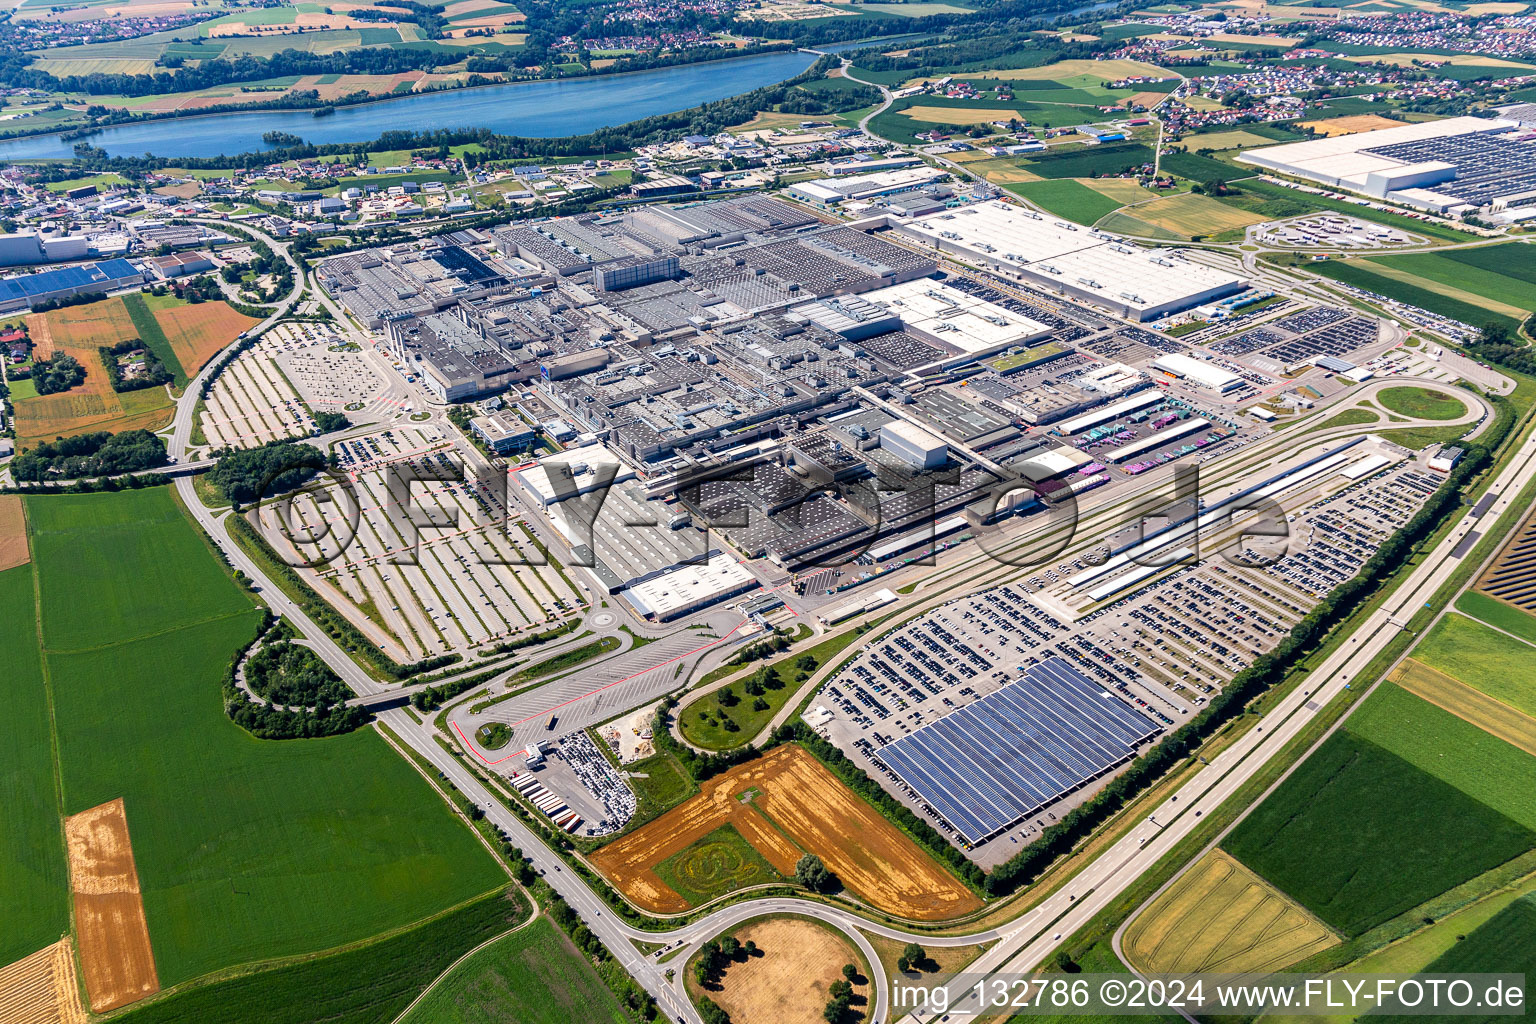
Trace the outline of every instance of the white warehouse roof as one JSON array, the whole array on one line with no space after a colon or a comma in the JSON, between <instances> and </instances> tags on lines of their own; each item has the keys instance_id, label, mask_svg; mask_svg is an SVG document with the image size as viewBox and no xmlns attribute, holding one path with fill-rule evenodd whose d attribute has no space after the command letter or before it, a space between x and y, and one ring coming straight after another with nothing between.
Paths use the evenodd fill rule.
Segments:
<instances>
[{"instance_id":1,"label":"white warehouse roof","mask_svg":"<svg viewBox=\"0 0 1536 1024\"><path fill-rule=\"evenodd\" d=\"M1245 279L1187 260L1171 250L1145 250L1116 236L1067 223L1006 202L990 201L915 219L897 228L941 249L956 252L998 269L1110 309L1132 319L1148 320L1240 291L1249 284Z\"/></svg>"},{"instance_id":2,"label":"white warehouse roof","mask_svg":"<svg viewBox=\"0 0 1536 1024\"><path fill-rule=\"evenodd\" d=\"M1040 337L1052 331L1049 326L942 282L930 279L918 279L861 294L860 299L879 306L899 317L905 327L941 341L970 355L993 351Z\"/></svg>"},{"instance_id":3,"label":"white warehouse roof","mask_svg":"<svg viewBox=\"0 0 1536 1024\"><path fill-rule=\"evenodd\" d=\"M1152 364L1154 368L1178 377L1187 378L1205 387L1218 392L1224 392L1236 387L1242 383L1241 377L1212 364L1181 353L1170 353L1158 357Z\"/></svg>"}]
</instances>

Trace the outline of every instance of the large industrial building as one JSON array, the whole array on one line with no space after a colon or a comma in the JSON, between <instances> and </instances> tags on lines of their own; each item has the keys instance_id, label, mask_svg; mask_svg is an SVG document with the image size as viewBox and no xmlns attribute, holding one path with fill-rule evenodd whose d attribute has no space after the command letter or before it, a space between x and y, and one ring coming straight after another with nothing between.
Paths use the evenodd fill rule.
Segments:
<instances>
[{"instance_id":1,"label":"large industrial building","mask_svg":"<svg viewBox=\"0 0 1536 1024\"><path fill-rule=\"evenodd\" d=\"M1168 250L1146 251L1112 235L1051 218L1012 204L992 200L898 224L898 229L942 251L953 253L1002 274L1102 308L1131 320L1148 321L1240 292L1249 286L1245 279L1187 260Z\"/></svg>"},{"instance_id":2,"label":"large industrial building","mask_svg":"<svg viewBox=\"0 0 1536 1024\"><path fill-rule=\"evenodd\" d=\"M0 280L0 313L7 313L37 306L47 301L97 293L104 294L145 283L145 273L126 260L115 259L39 272Z\"/></svg>"},{"instance_id":3,"label":"large industrial building","mask_svg":"<svg viewBox=\"0 0 1536 1024\"><path fill-rule=\"evenodd\" d=\"M1516 217L1536 214L1536 145L1529 131L1513 120L1466 116L1268 147L1241 153L1241 162L1324 185L1449 216L1475 212Z\"/></svg>"}]
</instances>

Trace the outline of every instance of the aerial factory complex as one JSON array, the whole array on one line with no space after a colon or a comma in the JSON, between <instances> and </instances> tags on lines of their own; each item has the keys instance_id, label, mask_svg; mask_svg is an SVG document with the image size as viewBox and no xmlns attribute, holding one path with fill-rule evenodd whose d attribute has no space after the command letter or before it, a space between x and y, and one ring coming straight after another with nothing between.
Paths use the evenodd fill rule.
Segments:
<instances>
[{"instance_id":1,"label":"aerial factory complex","mask_svg":"<svg viewBox=\"0 0 1536 1024\"><path fill-rule=\"evenodd\" d=\"M1026 0L450 2L235 0L17 1L0 13L0 936L0 1024L939 1024L1025 1020L993 990L1057 986L1085 1022L1123 1014L1105 992L1225 976L1470 976L1513 1008L1536 964L1536 23L1525 3L1070 5ZM1265 995L1150 1008L1194 1021L1329 1015L1340 1007Z\"/></svg>"}]
</instances>

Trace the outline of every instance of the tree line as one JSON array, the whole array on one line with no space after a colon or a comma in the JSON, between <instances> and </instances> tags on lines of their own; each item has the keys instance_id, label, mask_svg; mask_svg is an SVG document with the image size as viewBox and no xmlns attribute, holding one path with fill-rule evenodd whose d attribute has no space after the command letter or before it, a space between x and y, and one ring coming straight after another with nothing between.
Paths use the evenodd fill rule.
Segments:
<instances>
[{"instance_id":1,"label":"tree line","mask_svg":"<svg viewBox=\"0 0 1536 1024\"><path fill-rule=\"evenodd\" d=\"M94 432L40 444L15 457L10 464L15 480L31 482L115 475L163 466L169 461L164 439L142 429L116 433Z\"/></svg>"}]
</instances>

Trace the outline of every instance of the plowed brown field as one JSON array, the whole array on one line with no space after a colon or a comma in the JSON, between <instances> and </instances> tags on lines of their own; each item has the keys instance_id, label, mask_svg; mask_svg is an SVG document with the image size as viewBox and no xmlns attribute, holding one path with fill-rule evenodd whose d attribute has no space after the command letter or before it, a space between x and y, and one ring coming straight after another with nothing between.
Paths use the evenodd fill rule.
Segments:
<instances>
[{"instance_id":1,"label":"plowed brown field","mask_svg":"<svg viewBox=\"0 0 1536 1024\"><path fill-rule=\"evenodd\" d=\"M195 376L212 357L235 340L239 334L259 322L238 312L223 302L205 302L177 307L156 312L155 317L171 344L178 361L188 376Z\"/></svg>"},{"instance_id":2,"label":"plowed brown field","mask_svg":"<svg viewBox=\"0 0 1536 1024\"><path fill-rule=\"evenodd\" d=\"M160 990L122 800L118 799L66 818L65 827L81 962L92 1011L99 1013L126 1005Z\"/></svg>"},{"instance_id":3,"label":"plowed brown field","mask_svg":"<svg viewBox=\"0 0 1536 1024\"><path fill-rule=\"evenodd\" d=\"M20 495L0 495L0 571L29 563L30 555L26 532L23 504Z\"/></svg>"},{"instance_id":4,"label":"plowed brown field","mask_svg":"<svg viewBox=\"0 0 1536 1024\"><path fill-rule=\"evenodd\" d=\"M689 910L689 902L657 877L654 867L729 822L779 872L792 878L798 858L805 852L817 854L849 891L887 913L918 920L946 920L979 908L982 903L956 878L797 744L787 744L701 784L701 793L641 828L598 850L590 860L635 903L656 913Z\"/></svg>"}]
</instances>

